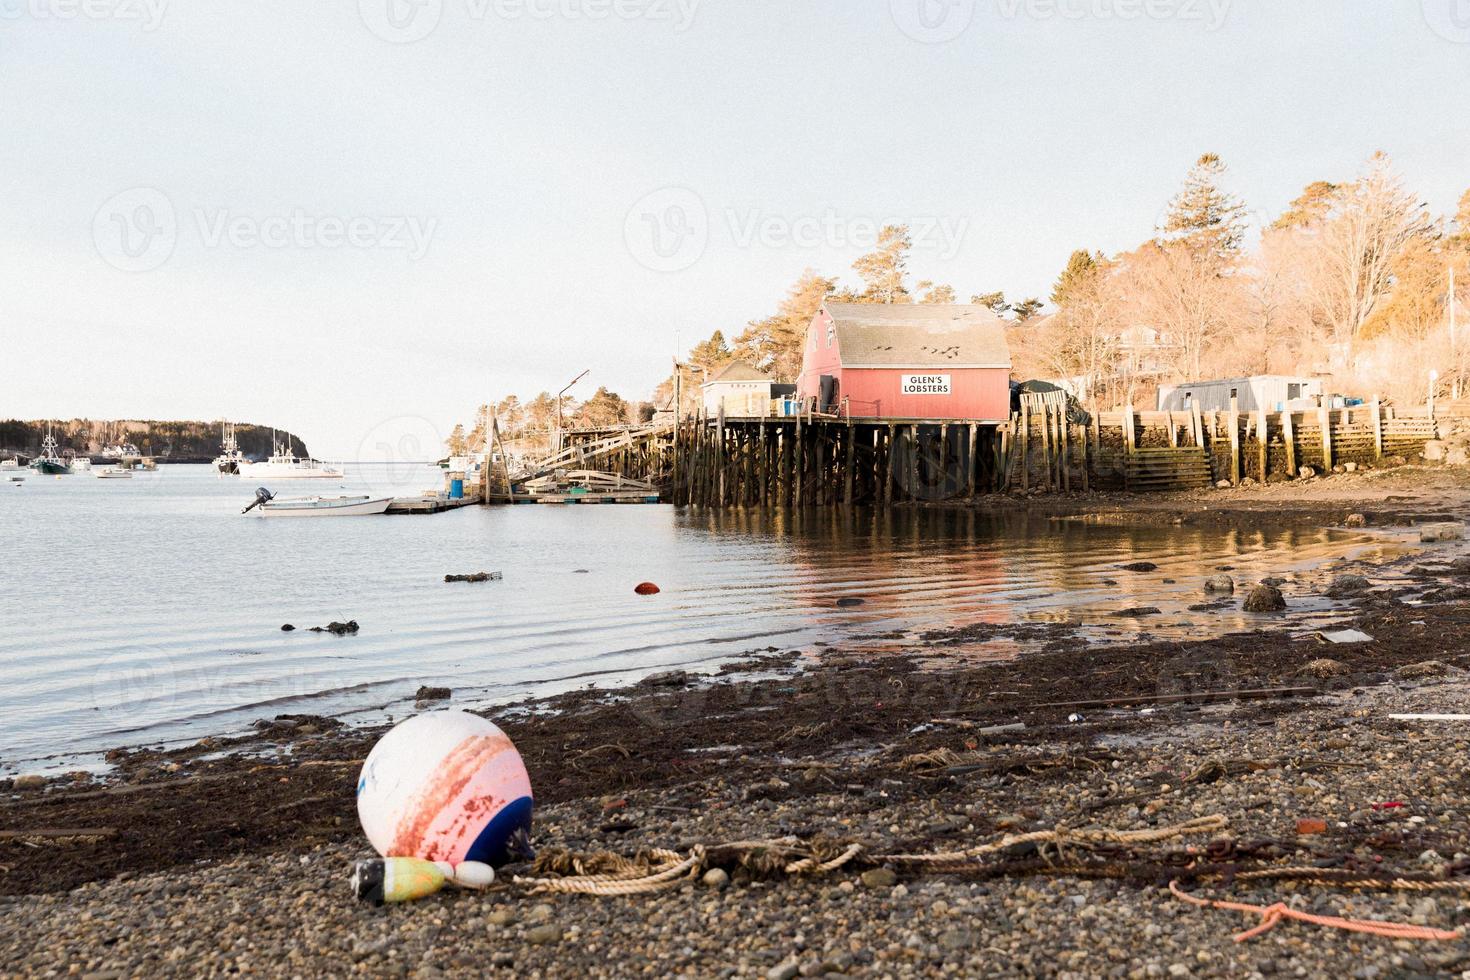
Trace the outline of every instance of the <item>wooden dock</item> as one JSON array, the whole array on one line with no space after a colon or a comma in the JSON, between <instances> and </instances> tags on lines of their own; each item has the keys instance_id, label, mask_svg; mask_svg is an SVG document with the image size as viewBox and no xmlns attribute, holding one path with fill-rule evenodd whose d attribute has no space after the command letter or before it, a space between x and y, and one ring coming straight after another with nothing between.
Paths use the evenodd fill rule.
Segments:
<instances>
[{"instance_id":1,"label":"wooden dock","mask_svg":"<svg viewBox=\"0 0 1470 980\"><path fill-rule=\"evenodd\" d=\"M432 496L427 495L418 497L403 497L395 498L387 510L386 514L433 514L479 504L481 500L478 495L452 499L444 495Z\"/></svg>"}]
</instances>

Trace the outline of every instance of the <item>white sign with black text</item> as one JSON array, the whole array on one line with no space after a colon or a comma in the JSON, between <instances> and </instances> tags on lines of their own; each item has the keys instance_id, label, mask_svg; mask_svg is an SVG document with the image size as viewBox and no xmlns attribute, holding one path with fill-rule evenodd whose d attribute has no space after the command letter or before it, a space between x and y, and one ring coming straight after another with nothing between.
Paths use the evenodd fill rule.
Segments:
<instances>
[{"instance_id":1,"label":"white sign with black text","mask_svg":"<svg viewBox=\"0 0 1470 980\"><path fill-rule=\"evenodd\" d=\"M951 395L951 375L921 374L901 374L901 395Z\"/></svg>"}]
</instances>

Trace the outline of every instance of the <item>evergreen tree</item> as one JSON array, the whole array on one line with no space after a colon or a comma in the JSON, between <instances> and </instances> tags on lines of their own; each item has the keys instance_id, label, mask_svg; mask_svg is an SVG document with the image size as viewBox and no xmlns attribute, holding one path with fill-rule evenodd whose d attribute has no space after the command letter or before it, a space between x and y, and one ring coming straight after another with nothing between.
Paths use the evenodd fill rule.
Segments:
<instances>
[{"instance_id":1,"label":"evergreen tree","mask_svg":"<svg viewBox=\"0 0 1470 980\"><path fill-rule=\"evenodd\" d=\"M800 371L804 342L809 325L824 301L831 295L836 284L835 280L817 275L812 269L806 269L790 289L774 315L758 321L752 321L736 341L738 349L758 367L771 373L779 380L792 381Z\"/></svg>"},{"instance_id":2,"label":"evergreen tree","mask_svg":"<svg viewBox=\"0 0 1470 980\"><path fill-rule=\"evenodd\" d=\"M1069 296L1094 277L1105 260L1100 252L1094 254L1080 249L1073 252L1055 284L1050 296L1053 304L1059 308L1067 305Z\"/></svg>"},{"instance_id":3,"label":"evergreen tree","mask_svg":"<svg viewBox=\"0 0 1470 980\"><path fill-rule=\"evenodd\" d=\"M1281 214L1271 226L1272 230L1313 227L1320 224L1330 213L1338 197L1340 186L1324 180L1320 180L1307 185L1302 194L1292 201L1287 210Z\"/></svg>"},{"instance_id":4,"label":"evergreen tree","mask_svg":"<svg viewBox=\"0 0 1470 980\"><path fill-rule=\"evenodd\" d=\"M1186 177L1184 187L1170 202L1163 230L1165 241L1181 243L1194 254L1228 262L1238 253L1245 233L1245 207L1240 201L1222 189L1221 184L1226 168L1220 156L1207 152L1199 158Z\"/></svg>"},{"instance_id":5,"label":"evergreen tree","mask_svg":"<svg viewBox=\"0 0 1470 980\"><path fill-rule=\"evenodd\" d=\"M1044 306L1040 298L1030 297L1014 305L1012 309L1014 319L1017 324L1023 324L1032 319Z\"/></svg>"},{"instance_id":6,"label":"evergreen tree","mask_svg":"<svg viewBox=\"0 0 1470 980\"><path fill-rule=\"evenodd\" d=\"M971 296L971 304L985 306L998 315L1003 315L1011 309L1010 304L1006 301L1003 291L990 292Z\"/></svg>"}]
</instances>

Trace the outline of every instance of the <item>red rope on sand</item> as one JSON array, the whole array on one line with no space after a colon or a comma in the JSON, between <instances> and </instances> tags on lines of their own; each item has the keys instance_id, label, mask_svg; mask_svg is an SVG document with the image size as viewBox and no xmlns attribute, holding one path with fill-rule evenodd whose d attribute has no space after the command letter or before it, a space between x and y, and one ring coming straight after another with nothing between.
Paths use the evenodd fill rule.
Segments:
<instances>
[{"instance_id":1,"label":"red rope on sand","mask_svg":"<svg viewBox=\"0 0 1470 980\"><path fill-rule=\"evenodd\" d=\"M1464 928L1450 931L1412 925L1372 920L1356 920L1330 916L1321 916L1292 909L1281 902L1267 906L1199 898L1179 890L1177 879L1169 883L1169 889L1175 897L1197 906L1259 915L1262 920L1260 924L1233 937L1236 942L1241 942L1258 936L1272 929L1286 917L1316 925L1388 938L1446 941L1460 939L1464 934Z\"/></svg>"}]
</instances>

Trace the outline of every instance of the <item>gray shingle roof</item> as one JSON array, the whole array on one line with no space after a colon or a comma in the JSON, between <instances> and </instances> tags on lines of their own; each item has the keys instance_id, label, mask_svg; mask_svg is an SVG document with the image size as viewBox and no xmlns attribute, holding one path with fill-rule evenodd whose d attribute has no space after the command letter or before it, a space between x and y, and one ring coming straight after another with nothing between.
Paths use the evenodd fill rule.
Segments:
<instances>
[{"instance_id":1,"label":"gray shingle roof","mask_svg":"<svg viewBox=\"0 0 1470 980\"><path fill-rule=\"evenodd\" d=\"M744 361L737 360L730 363L709 377L707 383L722 382L768 381L773 380L770 376Z\"/></svg>"},{"instance_id":2,"label":"gray shingle roof","mask_svg":"<svg viewBox=\"0 0 1470 980\"><path fill-rule=\"evenodd\" d=\"M985 306L972 305L900 304L858 304L830 302L824 305L835 324L844 367L1012 367L1005 335L1006 322Z\"/></svg>"}]
</instances>

